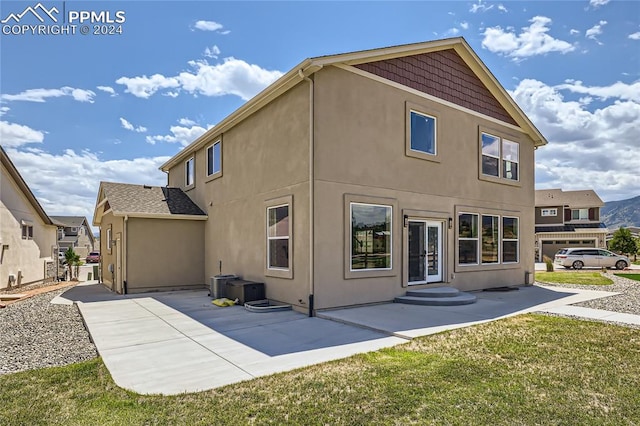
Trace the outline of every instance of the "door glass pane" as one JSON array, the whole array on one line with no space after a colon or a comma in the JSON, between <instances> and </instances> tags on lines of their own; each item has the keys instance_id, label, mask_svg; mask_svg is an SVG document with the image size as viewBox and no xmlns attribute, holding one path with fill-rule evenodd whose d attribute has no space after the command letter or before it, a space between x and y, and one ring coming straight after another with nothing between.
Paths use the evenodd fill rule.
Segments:
<instances>
[{"instance_id":1,"label":"door glass pane","mask_svg":"<svg viewBox=\"0 0 640 426\"><path fill-rule=\"evenodd\" d=\"M439 264L440 261L439 256L439 250L440 245L439 238L439 227L435 226L428 226L428 240L427 255L428 275L432 276L435 275L439 275L440 271Z\"/></svg>"},{"instance_id":2,"label":"door glass pane","mask_svg":"<svg viewBox=\"0 0 640 426\"><path fill-rule=\"evenodd\" d=\"M425 223L421 222L409 222L409 255L408 268L409 282L426 281L425 266L425 257L426 253L425 246Z\"/></svg>"}]
</instances>

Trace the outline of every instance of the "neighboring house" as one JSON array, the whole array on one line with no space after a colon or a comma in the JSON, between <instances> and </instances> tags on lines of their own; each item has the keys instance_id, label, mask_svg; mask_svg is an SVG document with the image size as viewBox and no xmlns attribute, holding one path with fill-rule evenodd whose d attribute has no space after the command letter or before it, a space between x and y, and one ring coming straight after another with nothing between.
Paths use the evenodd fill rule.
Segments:
<instances>
[{"instance_id":1,"label":"neighboring house","mask_svg":"<svg viewBox=\"0 0 640 426\"><path fill-rule=\"evenodd\" d=\"M10 287L40 282L55 279L57 263L55 255L56 239L56 228L52 221L43 209L2 147L0 147L1 172L0 179L0 288Z\"/></svg>"},{"instance_id":2,"label":"neighboring house","mask_svg":"<svg viewBox=\"0 0 640 426\"><path fill-rule=\"evenodd\" d=\"M412 289L446 284L466 291L531 283L534 269L534 149L547 142L463 39L457 38L307 59L186 147L160 168L167 173L169 190L182 191L207 214L198 235L165 235L162 225L152 229L168 245L191 243L203 250L191 259L194 267L201 267L202 285L221 272L264 283L267 297L313 314L317 309L390 301ZM129 251L128 261L141 263L154 256L157 245ZM96 212L106 208L99 203Z\"/></svg>"},{"instance_id":3,"label":"neighboring house","mask_svg":"<svg viewBox=\"0 0 640 426\"><path fill-rule=\"evenodd\" d=\"M86 217L80 216L51 216L51 219L58 228L57 233L58 245L59 249L64 250L71 248L83 259L87 256L89 252L94 251L95 241L94 237Z\"/></svg>"},{"instance_id":4,"label":"neighboring house","mask_svg":"<svg viewBox=\"0 0 640 426\"><path fill-rule=\"evenodd\" d=\"M100 227L100 246L102 269L102 281L117 293L134 293L147 291L185 289L204 286L204 244L202 236L207 215L178 188L165 188L137 185L101 182L92 225Z\"/></svg>"},{"instance_id":5,"label":"neighboring house","mask_svg":"<svg viewBox=\"0 0 640 426\"><path fill-rule=\"evenodd\" d=\"M590 247L605 248L608 231L604 223L600 223L600 210L605 204L593 190L564 191L560 189L535 190L535 226L536 261L542 261L544 255L552 258L559 249L567 247Z\"/></svg>"},{"instance_id":6,"label":"neighboring house","mask_svg":"<svg viewBox=\"0 0 640 426\"><path fill-rule=\"evenodd\" d=\"M630 231L632 237L640 239L640 227L632 226L624 226L622 227ZM613 238L614 233L620 228L616 229L608 229L608 233L607 233L606 238L607 248L609 243Z\"/></svg>"}]
</instances>

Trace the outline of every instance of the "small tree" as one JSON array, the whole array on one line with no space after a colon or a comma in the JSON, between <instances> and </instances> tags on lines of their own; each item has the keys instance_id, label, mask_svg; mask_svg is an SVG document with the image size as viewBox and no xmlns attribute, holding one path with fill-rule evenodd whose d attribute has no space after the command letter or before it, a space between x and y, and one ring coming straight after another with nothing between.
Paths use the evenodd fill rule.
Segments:
<instances>
[{"instance_id":1,"label":"small tree","mask_svg":"<svg viewBox=\"0 0 640 426\"><path fill-rule=\"evenodd\" d=\"M614 232L613 237L609 244L609 248L613 251L625 254L633 254L637 253L638 248L636 239L634 239L630 231L624 227L620 227L617 231Z\"/></svg>"},{"instance_id":2,"label":"small tree","mask_svg":"<svg viewBox=\"0 0 640 426\"><path fill-rule=\"evenodd\" d=\"M69 273L69 280L71 281L74 277L74 271L73 267L76 266L76 279L79 271L79 265L77 265L80 261L80 257L77 253L76 254L70 246L65 253L65 258L67 266Z\"/></svg>"}]
</instances>

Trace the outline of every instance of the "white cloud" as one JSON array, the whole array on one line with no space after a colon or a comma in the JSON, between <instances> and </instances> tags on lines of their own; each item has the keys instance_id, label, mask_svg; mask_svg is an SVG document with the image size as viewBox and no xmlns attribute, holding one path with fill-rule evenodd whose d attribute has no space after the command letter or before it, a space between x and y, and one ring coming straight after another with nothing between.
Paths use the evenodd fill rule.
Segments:
<instances>
[{"instance_id":1,"label":"white cloud","mask_svg":"<svg viewBox=\"0 0 640 426\"><path fill-rule=\"evenodd\" d=\"M178 123L184 126L192 126L196 124L196 122L190 119L186 118L180 118L178 121Z\"/></svg>"},{"instance_id":2,"label":"white cloud","mask_svg":"<svg viewBox=\"0 0 640 426\"><path fill-rule=\"evenodd\" d=\"M469 27L469 23L465 21L460 23L460 27L465 30L467 30Z\"/></svg>"},{"instance_id":3,"label":"white cloud","mask_svg":"<svg viewBox=\"0 0 640 426\"><path fill-rule=\"evenodd\" d=\"M197 21L194 27L197 29L204 31L214 31L218 32L224 28L225 27L221 24L214 21L210 21L200 20L201 21Z\"/></svg>"},{"instance_id":4,"label":"white cloud","mask_svg":"<svg viewBox=\"0 0 640 426\"><path fill-rule=\"evenodd\" d=\"M44 139L44 133L33 129L27 126L0 120L0 139L3 147L16 147L31 143L42 143Z\"/></svg>"},{"instance_id":5,"label":"white cloud","mask_svg":"<svg viewBox=\"0 0 640 426\"><path fill-rule=\"evenodd\" d=\"M67 96L73 97L75 101L93 103L96 94L92 91L65 86L59 89L45 89L41 88L37 89L30 89L14 95L8 94L2 94L0 99L8 101L46 102L46 98L53 98Z\"/></svg>"},{"instance_id":6,"label":"white cloud","mask_svg":"<svg viewBox=\"0 0 640 426\"><path fill-rule=\"evenodd\" d=\"M590 0L589 3L591 7L597 8L604 5L608 4L611 1L609 0Z\"/></svg>"},{"instance_id":7,"label":"white cloud","mask_svg":"<svg viewBox=\"0 0 640 426\"><path fill-rule=\"evenodd\" d=\"M0 107L0 116L2 116L6 114L10 109L9 107L3 106L4 107Z\"/></svg>"},{"instance_id":8,"label":"white cloud","mask_svg":"<svg viewBox=\"0 0 640 426\"><path fill-rule=\"evenodd\" d=\"M537 16L528 21L532 24L527 27L523 27L519 35L511 28L503 29L499 26L486 28L484 32L484 38L482 42L482 47L499 54L518 60L532 56L538 55L542 55L553 52L567 53L572 51L576 48L570 43L554 38L547 34L550 29L551 19L541 16Z\"/></svg>"},{"instance_id":9,"label":"white cloud","mask_svg":"<svg viewBox=\"0 0 640 426\"><path fill-rule=\"evenodd\" d=\"M113 88L109 86L96 86L97 89L110 94L112 97L117 96L117 94Z\"/></svg>"},{"instance_id":10,"label":"white cloud","mask_svg":"<svg viewBox=\"0 0 640 426\"><path fill-rule=\"evenodd\" d=\"M126 86L125 92L130 93L137 97L144 98L148 98L159 90L169 88L176 88L180 86L180 84L176 78L170 77L166 77L160 74L155 74L150 77L145 75L131 78L127 77L122 77L115 81L118 84Z\"/></svg>"},{"instance_id":11,"label":"white cloud","mask_svg":"<svg viewBox=\"0 0 640 426\"><path fill-rule=\"evenodd\" d=\"M599 44L603 44L597 39L597 36L601 35L603 31L602 32L602 27L607 24L607 21L601 20L600 22L589 29L585 32L585 37L591 39L595 41Z\"/></svg>"},{"instance_id":12,"label":"white cloud","mask_svg":"<svg viewBox=\"0 0 640 426\"><path fill-rule=\"evenodd\" d=\"M469 11L470 12L472 13L483 12L493 9L493 5L487 6L486 3L483 3L482 0L478 0L478 2L473 4L472 5Z\"/></svg>"},{"instance_id":13,"label":"white cloud","mask_svg":"<svg viewBox=\"0 0 640 426\"><path fill-rule=\"evenodd\" d=\"M580 34L580 31L575 29L571 29L569 33L571 34L569 35L576 35Z\"/></svg>"},{"instance_id":14,"label":"white cloud","mask_svg":"<svg viewBox=\"0 0 640 426\"><path fill-rule=\"evenodd\" d=\"M444 34L443 36L446 37L450 37L458 35L460 31L458 28L453 27L453 28L448 29Z\"/></svg>"},{"instance_id":15,"label":"white cloud","mask_svg":"<svg viewBox=\"0 0 640 426\"><path fill-rule=\"evenodd\" d=\"M11 148L6 151L47 213L51 215L75 215L86 216L91 222L100 181L108 181L139 184L166 185L166 175L157 169L168 160L166 156L158 157L110 160L101 158L98 154L90 151L76 152L72 150L66 150L60 154L52 154L40 149L32 149L18 150ZM68 184L72 178L73 184Z\"/></svg>"},{"instance_id":16,"label":"white cloud","mask_svg":"<svg viewBox=\"0 0 640 426\"><path fill-rule=\"evenodd\" d=\"M210 128L214 126L210 125L206 128L194 124L190 126L171 126L170 129L171 134L163 135L147 136L146 139L147 143L152 144L156 144L157 142L178 143L182 146L185 146L192 142L206 132Z\"/></svg>"},{"instance_id":17,"label":"white cloud","mask_svg":"<svg viewBox=\"0 0 640 426\"><path fill-rule=\"evenodd\" d=\"M498 6L498 10L502 12L507 13L508 11L506 7L502 4L499 4Z\"/></svg>"},{"instance_id":18,"label":"white cloud","mask_svg":"<svg viewBox=\"0 0 640 426\"><path fill-rule=\"evenodd\" d=\"M217 45L215 45L210 48L208 46L203 53L203 56L217 59L219 54L222 53Z\"/></svg>"},{"instance_id":19,"label":"white cloud","mask_svg":"<svg viewBox=\"0 0 640 426\"><path fill-rule=\"evenodd\" d=\"M120 117L120 121L123 128L132 131L139 133L143 133L147 131L147 128L142 126L135 126L124 118Z\"/></svg>"},{"instance_id":20,"label":"white cloud","mask_svg":"<svg viewBox=\"0 0 640 426\"><path fill-rule=\"evenodd\" d=\"M640 40L640 32L635 32L637 33L633 33L628 36L629 39L638 40Z\"/></svg>"},{"instance_id":21,"label":"white cloud","mask_svg":"<svg viewBox=\"0 0 640 426\"><path fill-rule=\"evenodd\" d=\"M181 72L178 76L168 77L158 74L149 77L145 76L131 78L127 77L121 77L115 82L126 86L125 91L141 98L148 98L159 90L166 89L176 89L163 94L173 97L177 96L178 91L182 90L195 95L218 96L232 94L238 96L244 100L248 100L282 75L281 71L270 71L253 64L249 64L244 61L230 57L224 59L222 63L210 64L205 60L188 61L193 70Z\"/></svg>"},{"instance_id":22,"label":"white cloud","mask_svg":"<svg viewBox=\"0 0 640 426\"><path fill-rule=\"evenodd\" d=\"M627 198L629 194L640 193L640 159L637 155L637 142L640 138L640 104L637 86L617 82L607 87L588 87L579 82L571 82L556 86L549 86L537 80L527 79L521 81L511 95L549 141L548 145L536 151L536 179L538 188L593 189L605 200ZM604 104L600 107L589 111L590 99L584 96L579 102L565 99L565 92L582 93L598 97Z\"/></svg>"}]
</instances>

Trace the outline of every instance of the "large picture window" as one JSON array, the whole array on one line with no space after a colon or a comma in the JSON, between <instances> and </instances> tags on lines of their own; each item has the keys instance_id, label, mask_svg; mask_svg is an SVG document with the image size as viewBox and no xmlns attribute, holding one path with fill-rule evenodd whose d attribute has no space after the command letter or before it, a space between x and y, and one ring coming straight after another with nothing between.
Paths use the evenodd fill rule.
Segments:
<instances>
[{"instance_id":1,"label":"large picture window","mask_svg":"<svg viewBox=\"0 0 640 426\"><path fill-rule=\"evenodd\" d=\"M503 223L502 230L502 259L503 263L517 263L519 260L519 221L517 217L505 217L502 218Z\"/></svg>"},{"instance_id":2,"label":"large picture window","mask_svg":"<svg viewBox=\"0 0 640 426\"><path fill-rule=\"evenodd\" d=\"M350 203L351 223L351 251L350 255L351 261L351 270L376 270L392 268L392 206L358 203Z\"/></svg>"},{"instance_id":3,"label":"large picture window","mask_svg":"<svg viewBox=\"0 0 640 426\"><path fill-rule=\"evenodd\" d=\"M267 268L274 269L288 270L290 261L289 250L290 235L289 212L289 205L281 205L267 208Z\"/></svg>"},{"instance_id":4,"label":"large picture window","mask_svg":"<svg viewBox=\"0 0 640 426\"><path fill-rule=\"evenodd\" d=\"M434 117L414 111L410 111L410 144L411 150L433 155L436 155L436 119Z\"/></svg>"},{"instance_id":5,"label":"large picture window","mask_svg":"<svg viewBox=\"0 0 640 426\"><path fill-rule=\"evenodd\" d=\"M207 177L221 172L221 142L217 141L212 145L208 147L206 151L207 155Z\"/></svg>"},{"instance_id":6,"label":"large picture window","mask_svg":"<svg viewBox=\"0 0 640 426\"><path fill-rule=\"evenodd\" d=\"M589 209L573 209L572 211L571 209L572 215L572 220L588 220L589 218Z\"/></svg>"},{"instance_id":7,"label":"large picture window","mask_svg":"<svg viewBox=\"0 0 640 426\"><path fill-rule=\"evenodd\" d=\"M478 264L478 215L469 213L460 213L458 217L458 254L459 264L465 265Z\"/></svg>"},{"instance_id":8,"label":"large picture window","mask_svg":"<svg viewBox=\"0 0 640 426\"><path fill-rule=\"evenodd\" d=\"M482 255L482 264L499 263L499 216L482 215L482 245L481 249Z\"/></svg>"},{"instance_id":9,"label":"large picture window","mask_svg":"<svg viewBox=\"0 0 640 426\"><path fill-rule=\"evenodd\" d=\"M194 183L195 176L194 171L194 157L190 157L185 163L185 186L187 187L193 185Z\"/></svg>"},{"instance_id":10,"label":"large picture window","mask_svg":"<svg viewBox=\"0 0 640 426\"><path fill-rule=\"evenodd\" d=\"M519 146L517 142L502 139L497 136L482 132L481 134L482 156L482 174L514 181L519 181Z\"/></svg>"}]
</instances>

